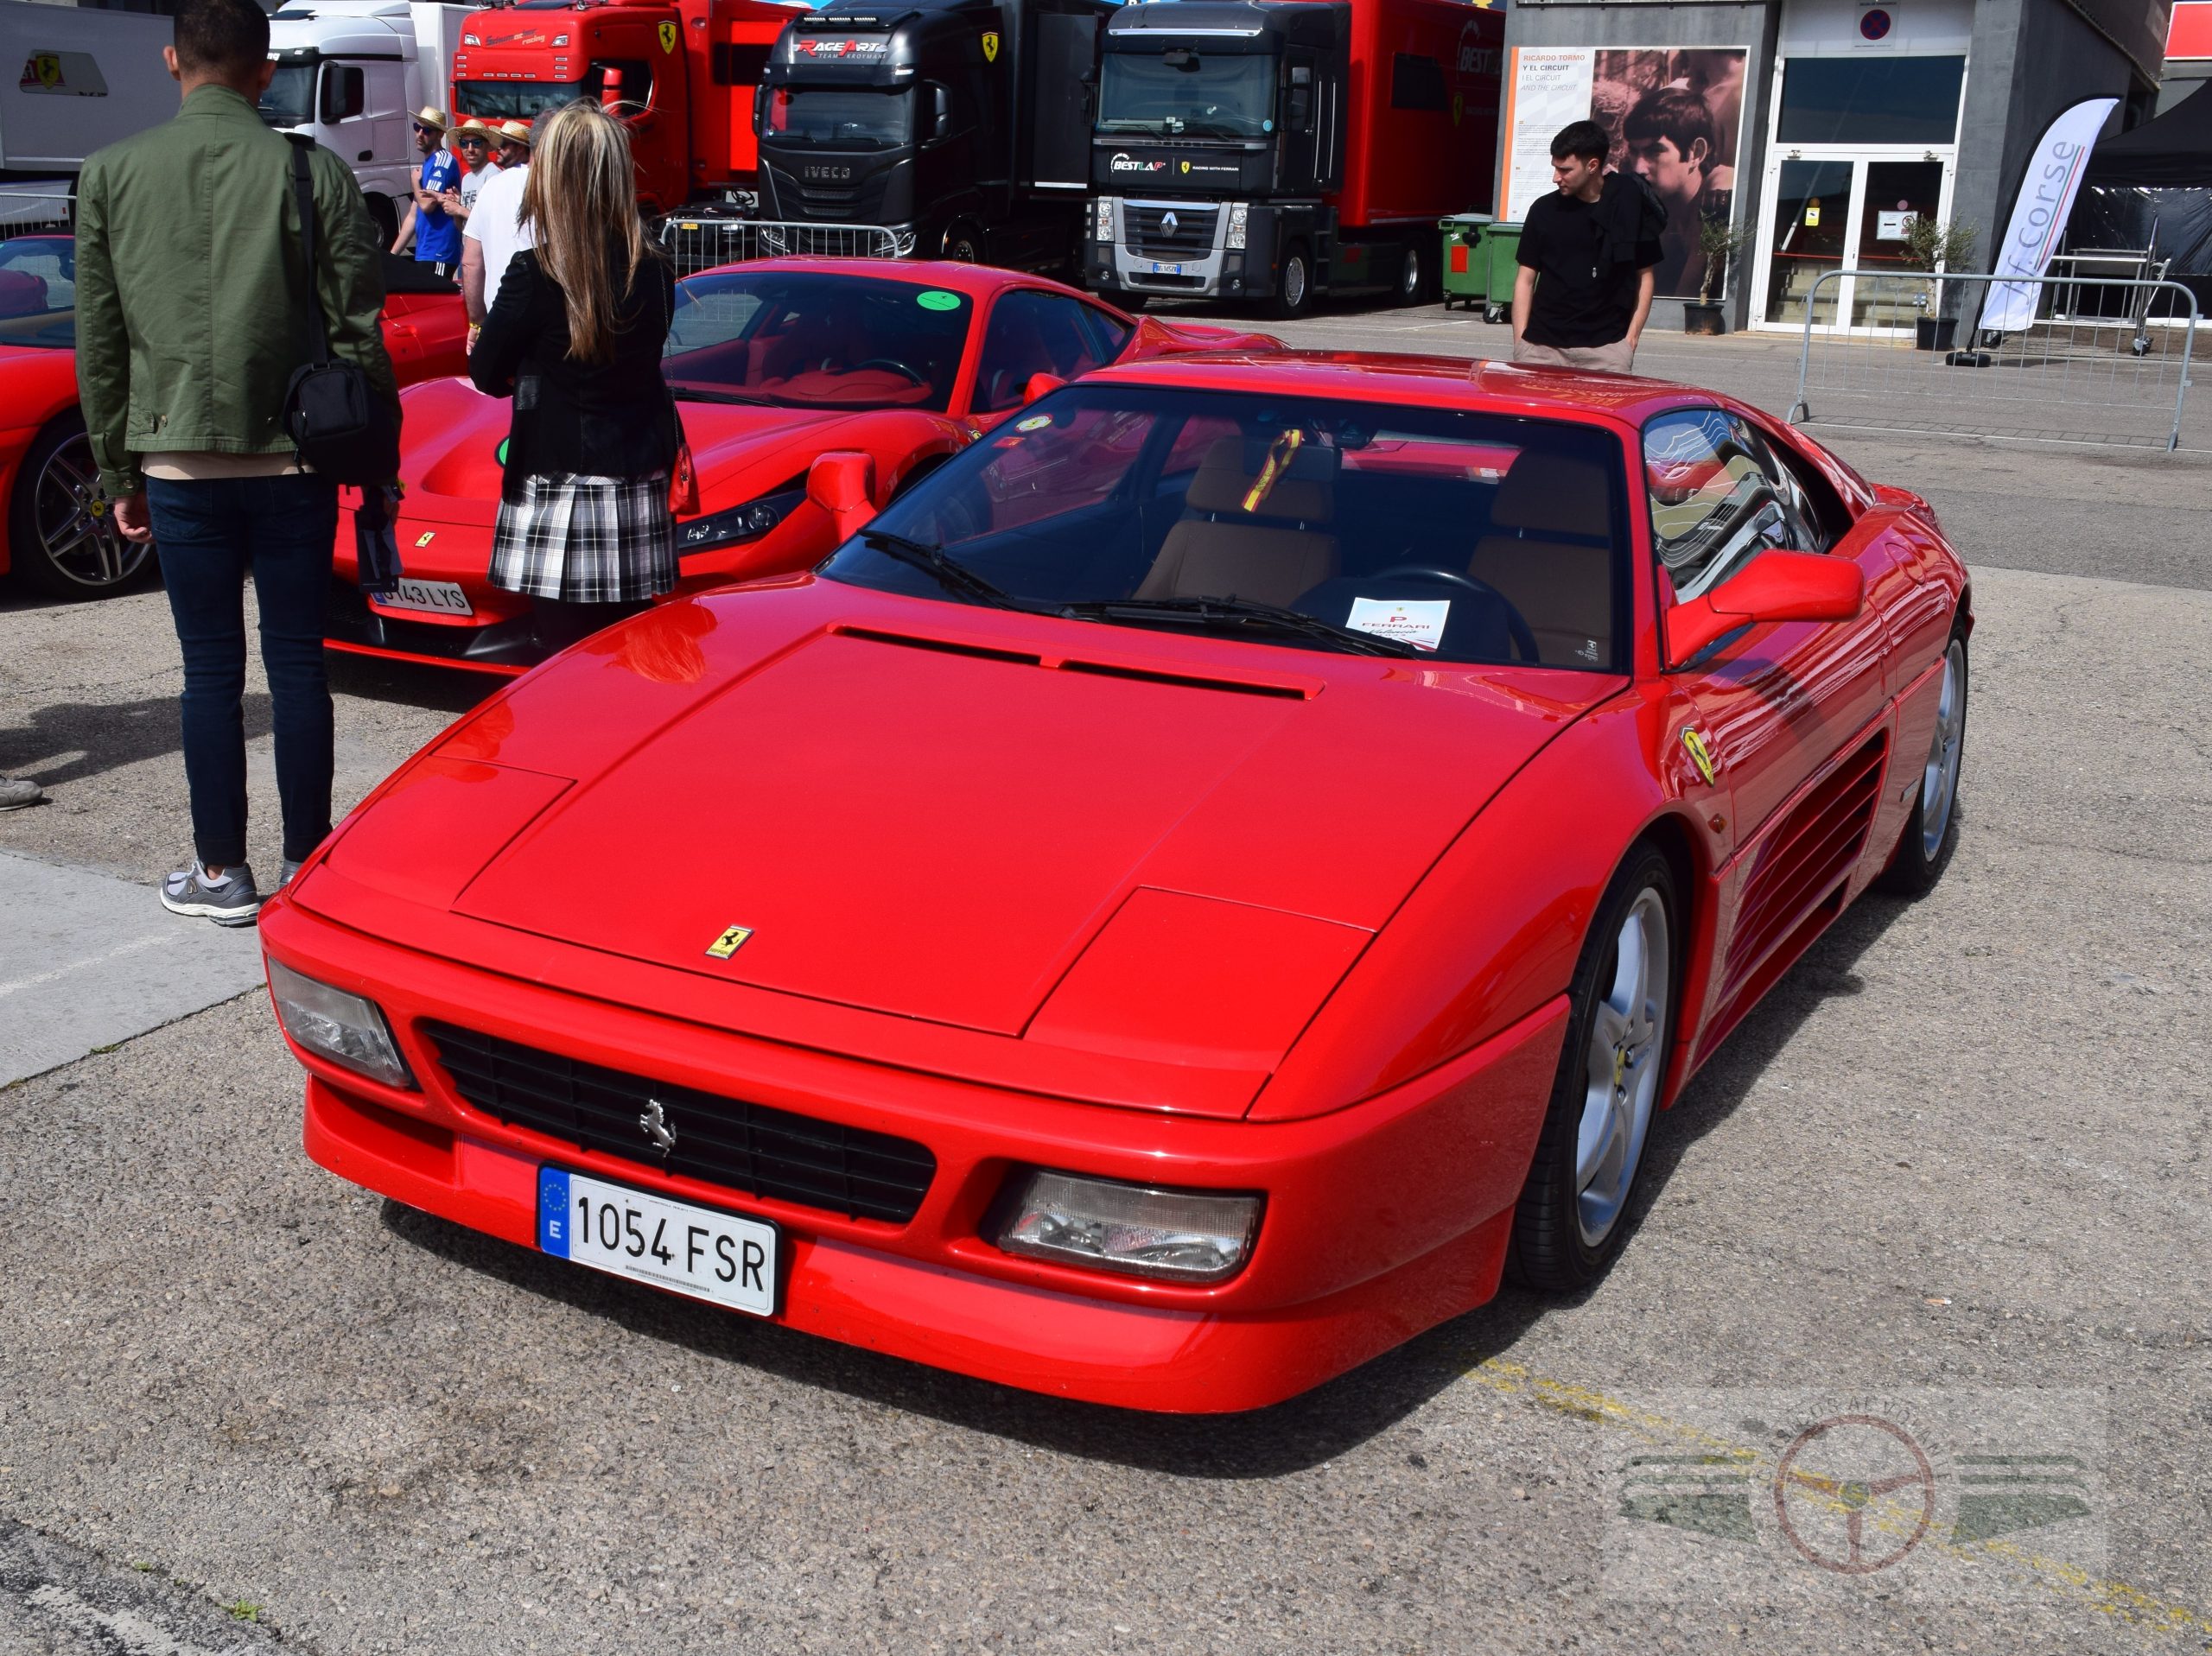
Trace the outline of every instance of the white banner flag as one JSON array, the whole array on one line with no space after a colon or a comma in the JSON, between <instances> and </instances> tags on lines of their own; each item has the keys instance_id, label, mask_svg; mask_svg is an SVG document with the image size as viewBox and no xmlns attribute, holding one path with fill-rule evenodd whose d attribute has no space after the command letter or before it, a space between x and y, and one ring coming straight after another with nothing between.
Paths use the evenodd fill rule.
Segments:
<instances>
[{"instance_id":1,"label":"white banner flag","mask_svg":"<svg viewBox=\"0 0 2212 1656\"><path fill-rule=\"evenodd\" d=\"M2067 109L2051 123L2031 158L2002 242L1991 269L1999 276L2041 277L2069 217L2095 136L2120 99L2105 97L2085 100ZM2040 285L2031 281L1991 282L1977 328L1987 331L2021 331L2033 325Z\"/></svg>"}]
</instances>

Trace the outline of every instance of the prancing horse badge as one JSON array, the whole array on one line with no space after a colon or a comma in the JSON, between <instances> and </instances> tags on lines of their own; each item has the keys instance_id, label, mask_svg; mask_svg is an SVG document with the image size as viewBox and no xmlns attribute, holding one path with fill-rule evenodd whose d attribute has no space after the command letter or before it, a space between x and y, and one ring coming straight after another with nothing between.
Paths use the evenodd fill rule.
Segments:
<instances>
[{"instance_id":1,"label":"prancing horse badge","mask_svg":"<svg viewBox=\"0 0 2212 1656\"><path fill-rule=\"evenodd\" d=\"M704 951L709 957L720 960L728 960L753 936L751 929L738 925L732 925L721 932Z\"/></svg>"}]
</instances>

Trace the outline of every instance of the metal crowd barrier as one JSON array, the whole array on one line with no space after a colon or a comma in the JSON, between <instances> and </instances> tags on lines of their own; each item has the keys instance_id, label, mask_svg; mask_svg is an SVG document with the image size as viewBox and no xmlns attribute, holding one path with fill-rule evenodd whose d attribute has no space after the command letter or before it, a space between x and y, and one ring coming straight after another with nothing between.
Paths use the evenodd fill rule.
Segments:
<instances>
[{"instance_id":1,"label":"metal crowd barrier","mask_svg":"<svg viewBox=\"0 0 2212 1656\"><path fill-rule=\"evenodd\" d=\"M1979 435L2092 445L2178 448L2201 314L2192 292L2175 281L2101 277L2079 272L2028 278L1978 273L1942 276L1845 270L1822 274L1806 294L1798 392L1789 418L1877 429ZM2032 295L2016 327L1991 332L1979 327L1991 289L2015 284Z\"/></svg>"},{"instance_id":2,"label":"metal crowd barrier","mask_svg":"<svg viewBox=\"0 0 2212 1656\"><path fill-rule=\"evenodd\" d=\"M664 219L658 236L662 245L670 254L681 276L722 265L786 255L886 259L902 257L913 251L912 235L901 238L884 226L678 217Z\"/></svg>"},{"instance_id":3,"label":"metal crowd barrier","mask_svg":"<svg viewBox=\"0 0 2212 1656\"><path fill-rule=\"evenodd\" d=\"M0 190L0 238L41 234L72 234L73 228L73 200L67 191L41 191Z\"/></svg>"}]
</instances>

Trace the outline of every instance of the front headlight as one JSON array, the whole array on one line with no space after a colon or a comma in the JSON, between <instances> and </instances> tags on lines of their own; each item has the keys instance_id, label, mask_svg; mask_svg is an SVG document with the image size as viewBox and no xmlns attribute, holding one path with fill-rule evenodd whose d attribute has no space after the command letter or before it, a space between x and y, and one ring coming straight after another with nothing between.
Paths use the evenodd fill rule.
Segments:
<instances>
[{"instance_id":1,"label":"front headlight","mask_svg":"<svg viewBox=\"0 0 2212 1656\"><path fill-rule=\"evenodd\" d=\"M302 975L271 957L266 961L274 1002L283 1027L300 1046L367 1077L396 1088L413 1088L416 1082L392 1037L381 1010L371 1001Z\"/></svg>"},{"instance_id":2,"label":"front headlight","mask_svg":"<svg viewBox=\"0 0 2212 1656\"><path fill-rule=\"evenodd\" d=\"M1248 210L1246 204L1237 203L1230 206L1225 247L1233 251L1247 247Z\"/></svg>"},{"instance_id":3,"label":"front headlight","mask_svg":"<svg viewBox=\"0 0 2212 1656\"><path fill-rule=\"evenodd\" d=\"M806 497L803 479L795 480L776 492L735 507L677 524L677 550L681 555L759 539L777 527Z\"/></svg>"},{"instance_id":4,"label":"front headlight","mask_svg":"<svg viewBox=\"0 0 2212 1656\"><path fill-rule=\"evenodd\" d=\"M1110 244L1114 240L1112 205L1109 199L1100 198L1096 204L1095 227L1095 239L1100 243Z\"/></svg>"},{"instance_id":5,"label":"front headlight","mask_svg":"<svg viewBox=\"0 0 2212 1656\"><path fill-rule=\"evenodd\" d=\"M1201 1284L1224 1280L1243 1267L1260 1220L1261 1196L1155 1189L1041 1170L1019 1175L1001 1212L1005 1215L995 1240L1004 1251L1122 1274Z\"/></svg>"}]
</instances>

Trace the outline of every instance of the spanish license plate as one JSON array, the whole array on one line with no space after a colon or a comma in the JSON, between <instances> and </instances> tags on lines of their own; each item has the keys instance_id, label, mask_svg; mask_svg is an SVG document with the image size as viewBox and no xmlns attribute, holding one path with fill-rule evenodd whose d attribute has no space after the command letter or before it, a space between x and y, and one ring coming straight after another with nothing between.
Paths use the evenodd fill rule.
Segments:
<instances>
[{"instance_id":1,"label":"spanish license plate","mask_svg":"<svg viewBox=\"0 0 2212 1656\"><path fill-rule=\"evenodd\" d=\"M472 616L473 608L462 587L455 582L403 578L394 593L372 595L380 607L413 610L459 617Z\"/></svg>"},{"instance_id":2,"label":"spanish license plate","mask_svg":"<svg viewBox=\"0 0 2212 1656\"><path fill-rule=\"evenodd\" d=\"M1177 263L1152 262L1150 273L1157 275L1181 276L1185 273L1183 264Z\"/></svg>"},{"instance_id":3,"label":"spanish license plate","mask_svg":"<svg viewBox=\"0 0 2212 1656\"><path fill-rule=\"evenodd\" d=\"M541 1250L584 1266L758 1316L773 1316L776 1306L779 1234L772 1224L660 1196L550 1166L540 1168L538 1180L538 1239Z\"/></svg>"}]
</instances>

